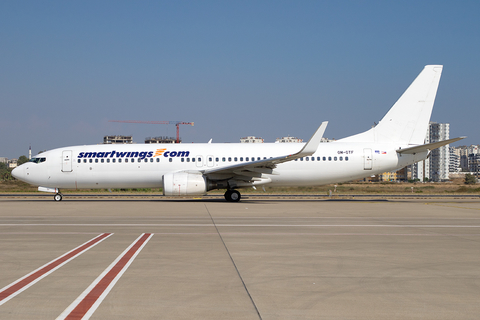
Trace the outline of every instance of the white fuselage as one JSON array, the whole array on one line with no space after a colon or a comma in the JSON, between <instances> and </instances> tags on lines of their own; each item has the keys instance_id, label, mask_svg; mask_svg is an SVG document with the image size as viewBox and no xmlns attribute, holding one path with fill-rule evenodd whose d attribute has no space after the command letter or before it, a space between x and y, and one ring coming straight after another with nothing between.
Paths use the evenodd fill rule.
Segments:
<instances>
[{"instance_id":1,"label":"white fuselage","mask_svg":"<svg viewBox=\"0 0 480 320\"><path fill-rule=\"evenodd\" d=\"M76 146L56 149L39 154L34 158L46 160L27 163L16 169L15 175L28 183L44 187L80 189L85 188L151 188L162 187L162 177L168 173L182 171L202 171L214 168L219 168L296 153L302 148L304 144L294 143L270 143L248 144L229 143L209 144L152 144ZM357 179L401 168L425 158L426 152L414 155L400 155L395 151L403 146L398 144L358 143L337 141L320 144L316 152L311 156L279 164L272 174L261 174L269 186L303 186L320 185ZM218 179L228 179L228 175Z\"/></svg>"}]
</instances>

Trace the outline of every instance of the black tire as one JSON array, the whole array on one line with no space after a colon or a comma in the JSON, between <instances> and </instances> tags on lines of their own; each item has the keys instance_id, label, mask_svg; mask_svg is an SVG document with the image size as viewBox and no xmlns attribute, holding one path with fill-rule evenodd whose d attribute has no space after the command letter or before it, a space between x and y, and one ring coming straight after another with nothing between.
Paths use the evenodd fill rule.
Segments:
<instances>
[{"instance_id":1,"label":"black tire","mask_svg":"<svg viewBox=\"0 0 480 320\"><path fill-rule=\"evenodd\" d=\"M62 198L62 194L58 193L54 195L54 200L58 202L59 201L61 201L63 197Z\"/></svg>"},{"instance_id":2,"label":"black tire","mask_svg":"<svg viewBox=\"0 0 480 320\"><path fill-rule=\"evenodd\" d=\"M230 202L239 202L241 198L241 195L239 191L235 190L227 190L224 195L225 199Z\"/></svg>"}]
</instances>

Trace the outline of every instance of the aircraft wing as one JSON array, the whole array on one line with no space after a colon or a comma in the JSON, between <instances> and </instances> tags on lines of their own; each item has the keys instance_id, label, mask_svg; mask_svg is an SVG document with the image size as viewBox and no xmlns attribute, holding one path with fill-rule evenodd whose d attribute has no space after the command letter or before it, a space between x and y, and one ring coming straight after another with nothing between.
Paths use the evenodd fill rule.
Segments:
<instances>
[{"instance_id":1,"label":"aircraft wing","mask_svg":"<svg viewBox=\"0 0 480 320\"><path fill-rule=\"evenodd\" d=\"M459 138L455 138L433 143L416 146L407 148L401 149L396 150L397 153L402 154L413 154L421 152L430 151L443 146L463 139L467 137L457 137Z\"/></svg>"},{"instance_id":2,"label":"aircraft wing","mask_svg":"<svg viewBox=\"0 0 480 320\"><path fill-rule=\"evenodd\" d=\"M278 164L294 160L300 158L312 155L316 151L325 131L328 121L324 121L319 127L313 135L300 151L294 154L286 155L267 159L237 164L226 167L202 170L202 173L209 175L228 175L235 179L235 176L246 178L249 177L260 177L262 173L275 174L274 170Z\"/></svg>"}]
</instances>

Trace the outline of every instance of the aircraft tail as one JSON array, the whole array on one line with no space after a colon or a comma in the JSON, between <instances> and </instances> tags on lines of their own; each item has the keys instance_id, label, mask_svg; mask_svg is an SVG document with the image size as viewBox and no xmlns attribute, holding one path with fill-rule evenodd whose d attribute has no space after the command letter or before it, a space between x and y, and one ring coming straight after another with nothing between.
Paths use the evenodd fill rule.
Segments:
<instances>
[{"instance_id":1,"label":"aircraft tail","mask_svg":"<svg viewBox=\"0 0 480 320\"><path fill-rule=\"evenodd\" d=\"M375 127L367 131L341 140L354 142L397 142L412 145L420 145L424 143L431 115L432 110L438 87L443 67L442 65L427 65L393 106Z\"/></svg>"}]
</instances>

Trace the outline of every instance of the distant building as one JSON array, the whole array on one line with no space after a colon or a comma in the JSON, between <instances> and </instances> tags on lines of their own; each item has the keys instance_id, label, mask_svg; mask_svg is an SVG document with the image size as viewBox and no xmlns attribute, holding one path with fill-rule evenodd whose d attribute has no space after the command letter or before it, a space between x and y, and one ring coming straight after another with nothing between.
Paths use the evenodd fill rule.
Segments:
<instances>
[{"instance_id":1,"label":"distant building","mask_svg":"<svg viewBox=\"0 0 480 320\"><path fill-rule=\"evenodd\" d=\"M166 137L149 137L145 139L145 144L150 144L167 143L176 143L176 138L172 137L168 137L164 136ZM181 141L182 140L178 141L181 142Z\"/></svg>"},{"instance_id":2,"label":"distant building","mask_svg":"<svg viewBox=\"0 0 480 320\"><path fill-rule=\"evenodd\" d=\"M405 167L397 171L387 172L375 175L374 179L372 179L372 181L381 182L386 182L391 181L389 182L398 181L407 181L409 178L409 174L408 169L409 168Z\"/></svg>"},{"instance_id":3,"label":"distant building","mask_svg":"<svg viewBox=\"0 0 480 320\"><path fill-rule=\"evenodd\" d=\"M452 172L469 172L472 166L469 162L476 161L476 157L474 155L480 154L480 145L471 145L469 146L465 146L451 147L450 157L455 159L450 161L452 167L459 165L457 171L449 171ZM458 160L458 165L457 163Z\"/></svg>"},{"instance_id":4,"label":"distant building","mask_svg":"<svg viewBox=\"0 0 480 320\"><path fill-rule=\"evenodd\" d=\"M375 175L374 179L371 181L380 182L397 181L397 172L383 172L385 173Z\"/></svg>"},{"instance_id":5,"label":"distant building","mask_svg":"<svg viewBox=\"0 0 480 320\"><path fill-rule=\"evenodd\" d=\"M240 141L242 143L263 143L264 141L264 139L255 137L256 136L246 136L248 137L241 138Z\"/></svg>"},{"instance_id":6,"label":"distant building","mask_svg":"<svg viewBox=\"0 0 480 320\"><path fill-rule=\"evenodd\" d=\"M449 173L456 173L460 171L461 171L460 164L460 153L458 149L454 147L450 147L450 156L449 169Z\"/></svg>"},{"instance_id":7,"label":"distant building","mask_svg":"<svg viewBox=\"0 0 480 320\"><path fill-rule=\"evenodd\" d=\"M8 168L12 169L17 167L17 163L18 159L10 159L10 161L9 159L7 163L8 167Z\"/></svg>"},{"instance_id":8,"label":"distant building","mask_svg":"<svg viewBox=\"0 0 480 320\"><path fill-rule=\"evenodd\" d=\"M104 136L104 140L103 143L106 144L132 144L133 142L132 136L121 136L115 135L117 136Z\"/></svg>"},{"instance_id":9,"label":"distant building","mask_svg":"<svg viewBox=\"0 0 480 320\"><path fill-rule=\"evenodd\" d=\"M449 180L450 152L449 145L445 145L432 151L428 159L424 160L412 165L412 179L416 179L423 181L427 179L430 181L435 181L437 182ZM425 144L437 142L449 139L449 123L440 123L430 122L425 140Z\"/></svg>"},{"instance_id":10,"label":"distant building","mask_svg":"<svg viewBox=\"0 0 480 320\"><path fill-rule=\"evenodd\" d=\"M8 162L8 158L4 157L0 157L0 163L7 163Z\"/></svg>"},{"instance_id":11,"label":"distant building","mask_svg":"<svg viewBox=\"0 0 480 320\"><path fill-rule=\"evenodd\" d=\"M429 160L430 160L430 170L431 180L436 182L445 181L449 179L449 174L450 154L449 145L446 145L439 148L432 150ZM435 123L431 122L429 127L430 139L430 143L435 142L441 141L449 139L449 123Z\"/></svg>"},{"instance_id":12,"label":"distant building","mask_svg":"<svg viewBox=\"0 0 480 320\"><path fill-rule=\"evenodd\" d=\"M411 178L411 174L407 167L404 167L396 172L396 180L399 181L407 181Z\"/></svg>"},{"instance_id":13,"label":"distant building","mask_svg":"<svg viewBox=\"0 0 480 320\"><path fill-rule=\"evenodd\" d=\"M471 172L473 174L478 178L480 174L480 154L478 153L475 154L473 153L468 155L468 166L469 172Z\"/></svg>"},{"instance_id":14,"label":"distant building","mask_svg":"<svg viewBox=\"0 0 480 320\"><path fill-rule=\"evenodd\" d=\"M276 143L299 143L303 142L303 139L300 139L295 137L285 136L287 137L278 138L276 139Z\"/></svg>"}]
</instances>

